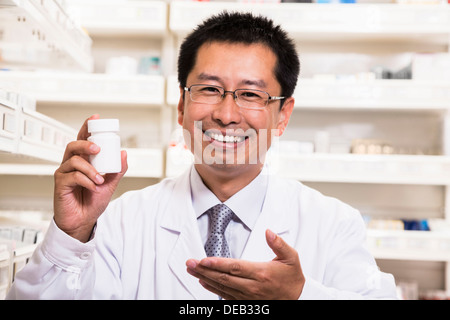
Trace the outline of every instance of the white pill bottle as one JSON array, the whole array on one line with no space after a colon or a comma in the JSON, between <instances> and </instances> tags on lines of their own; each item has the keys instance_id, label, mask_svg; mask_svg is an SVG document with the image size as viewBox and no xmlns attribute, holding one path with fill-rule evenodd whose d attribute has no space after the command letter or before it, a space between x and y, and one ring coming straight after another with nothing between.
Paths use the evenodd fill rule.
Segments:
<instances>
[{"instance_id":1,"label":"white pill bottle","mask_svg":"<svg viewBox=\"0 0 450 320\"><path fill-rule=\"evenodd\" d=\"M100 147L100 152L89 157L89 161L100 174L111 173L117 173L121 171L121 161L120 138L118 134L119 130L119 119L96 119L94 120L88 120L88 132L92 135L87 139Z\"/></svg>"}]
</instances>

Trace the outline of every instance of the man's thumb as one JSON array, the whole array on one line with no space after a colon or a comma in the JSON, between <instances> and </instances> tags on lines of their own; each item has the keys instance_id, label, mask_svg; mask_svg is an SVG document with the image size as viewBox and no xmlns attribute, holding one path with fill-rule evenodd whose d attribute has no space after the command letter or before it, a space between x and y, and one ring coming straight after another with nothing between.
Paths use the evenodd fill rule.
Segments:
<instances>
[{"instance_id":1,"label":"man's thumb","mask_svg":"<svg viewBox=\"0 0 450 320\"><path fill-rule=\"evenodd\" d=\"M277 257L273 260L289 260L294 256L296 255L296 251L283 240L283 239L273 232L267 228L266 233L266 239L267 243L272 250L276 255Z\"/></svg>"}]
</instances>

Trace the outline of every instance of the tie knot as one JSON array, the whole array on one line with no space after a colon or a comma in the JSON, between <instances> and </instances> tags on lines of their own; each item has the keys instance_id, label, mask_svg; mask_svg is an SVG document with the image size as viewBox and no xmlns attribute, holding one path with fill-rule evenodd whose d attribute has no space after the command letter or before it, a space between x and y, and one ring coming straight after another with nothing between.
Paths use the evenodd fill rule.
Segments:
<instances>
[{"instance_id":1,"label":"tie knot","mask_svg":"<svg viewBox=\"0 0 450 320\"><path fill-rule=\"evenodd\" d=\"M225 230L232 218L234 213L230 208L223 204L219 204L209 209L208 213L210 218L210 233L215 233L224 234Z\"/></svg>"}]
</instances>

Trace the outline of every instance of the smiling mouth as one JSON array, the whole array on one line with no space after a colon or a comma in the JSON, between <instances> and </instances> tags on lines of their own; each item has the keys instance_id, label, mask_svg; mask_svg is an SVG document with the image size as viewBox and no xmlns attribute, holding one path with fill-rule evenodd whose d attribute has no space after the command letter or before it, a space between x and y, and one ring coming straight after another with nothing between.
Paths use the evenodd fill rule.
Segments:
<instances>
[{"instance_id":1,"label":"smiling mouth","mask_svg":"<svg viewBox=\"0 0 450 320\"><path fill-rule=\"evenodd\" d=\"M245 141L248 137L249 136L235 135L225 135L212 131L208 131L208 130L204 132L206 136L214 140L219 142L232 143L239 143Z\"/></svg>"}]
</instances>

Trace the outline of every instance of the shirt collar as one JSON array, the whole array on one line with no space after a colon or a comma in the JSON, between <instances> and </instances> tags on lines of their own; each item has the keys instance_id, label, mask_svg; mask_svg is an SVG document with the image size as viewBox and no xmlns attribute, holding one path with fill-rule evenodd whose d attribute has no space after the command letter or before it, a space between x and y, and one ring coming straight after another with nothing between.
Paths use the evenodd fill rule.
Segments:
<instances>
[{"instance_id":1,"label":"shirt collar","mask_svg":"<svg viewBox=\"0 0 450 320\"><path fill-rule=\"evenodd\" d=\"M226 201L224 202L247 227L252 230L261 211L264 203L268 182L268 170L264 167L257 177L246 186ZM218 204L222 203L214 194L213 192L206 187L194 166L192 166L190 178L192 202L193 204L194 210L198 218L210 208Z\"/></svg>"}]
</instances>

